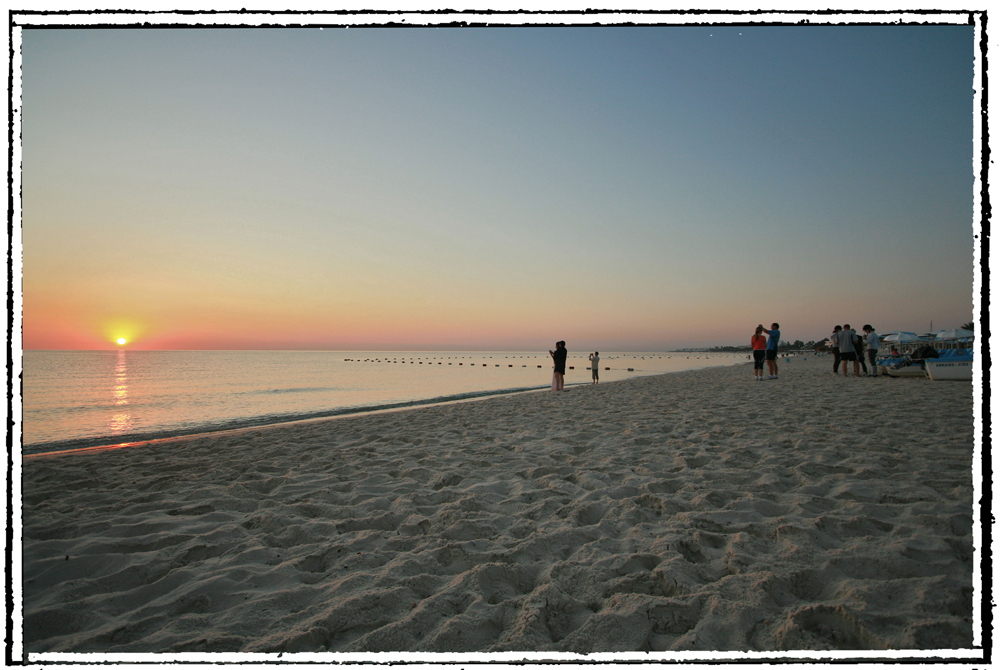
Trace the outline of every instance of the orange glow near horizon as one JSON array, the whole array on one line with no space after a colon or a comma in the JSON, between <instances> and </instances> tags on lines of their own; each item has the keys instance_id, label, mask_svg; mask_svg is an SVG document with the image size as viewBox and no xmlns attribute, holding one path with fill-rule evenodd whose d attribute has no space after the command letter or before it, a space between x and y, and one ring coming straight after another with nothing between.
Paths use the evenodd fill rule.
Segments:
<instances>
[{"instance_id":1,"label":"orange glow near horizon","mask_svg":"<svg viewBox=\"0 0 1000 670\"><path fill-rule=\"evenodd\" d=\"M539 299L518 293L477 303L466 296L420 299L403 291L357 304L310 296L291 296L281 301L240 301L221 305L215 294L199 295L183 305L151 290L142 303L119 294L112 310L93 299L26 291L22 349L143 351L148 350L236 350L259 349L338 350L477 349L504 350L548 350L559 338L571 343L570 350L661 350L682 346L748 343L754 324L778 320L786 339L819 340L829 333L826 323L828 304L800 308L798 321L788 318L788 307L763 315L760 307L741 300L721 310L719 301L702 294L684 294L667 298L633 293L617 298L610 293L591 293L586 300L550 301L546 292ZM878 324L884 331L899 329L914 321L905 314L886 314ZM600 305L600 318L595 318L591 305ZM625 323L629 335L620 334Z\"/></svg>"}]
</instances>

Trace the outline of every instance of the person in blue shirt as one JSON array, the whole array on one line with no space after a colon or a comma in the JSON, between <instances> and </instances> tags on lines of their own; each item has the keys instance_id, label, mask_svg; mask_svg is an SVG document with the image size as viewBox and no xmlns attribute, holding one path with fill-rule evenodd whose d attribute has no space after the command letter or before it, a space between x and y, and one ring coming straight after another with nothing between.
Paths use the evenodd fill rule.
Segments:
<instances>
[{"instance_id":1,"label":"person in blue shirt","mask_svg":"<svg viewBox=\"0 0 1000 670\"><path fill-rule=\"evenodd\" d=\"M765 330L769 335L765 354L769 375L768 379L778 379L777 353L777 349L780 338L779 323L772 323L770 330Z\"/></svg>"}]
</instances>

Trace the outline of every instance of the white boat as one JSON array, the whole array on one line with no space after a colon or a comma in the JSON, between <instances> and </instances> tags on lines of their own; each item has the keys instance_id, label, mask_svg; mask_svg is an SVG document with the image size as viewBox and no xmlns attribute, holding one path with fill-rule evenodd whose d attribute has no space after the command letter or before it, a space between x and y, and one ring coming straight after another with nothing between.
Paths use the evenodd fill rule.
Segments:
<instances>
[{"instance_id":1,"label":"white boat","mask_svg":"<svg viewBox=\"0 0 1000 670\"><path fill-rule=\"evenodd\" d=\"M933 339L922 337L912 338L910 333L895 333L883 338L878 355L877 364L879 373L894 377L971 380L971 364L974 335L967 331L955 329L954 331L943 331ZM928 347L933 348L933 352L927 352ZM931 373L931 367L935 367L935 372Z\"/></svg>"},{"instance_id":2,"label":"white boat","mask_svg":"<svg viewBox=\"0 0 1000 670\"><path fill-rule=\"evenodd\" d=\"M955 380L970 381L972 378L972 360L931 360L925 361L926 375L933 380Z\"/></svg>"}]
</instances>

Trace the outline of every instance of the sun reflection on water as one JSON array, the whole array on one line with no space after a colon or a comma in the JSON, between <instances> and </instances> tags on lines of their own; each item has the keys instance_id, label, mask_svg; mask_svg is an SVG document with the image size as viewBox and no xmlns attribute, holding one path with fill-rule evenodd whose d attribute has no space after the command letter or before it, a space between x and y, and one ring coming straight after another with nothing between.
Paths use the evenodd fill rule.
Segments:
<instances>
[{"instance_id":1,"label":"sun reflection on water","mask_svg":"<svg viewBox=\"0 0 1000 670\"><path fill-rule=\"evenodd\" d=\"M128 409L128 383L126 351L118 351L117 357L112 398L113 405L120 410L112 416L109 426L112 434L118 434L129 430L133 423L131 415Z\"/></svg>"}]
</instances>

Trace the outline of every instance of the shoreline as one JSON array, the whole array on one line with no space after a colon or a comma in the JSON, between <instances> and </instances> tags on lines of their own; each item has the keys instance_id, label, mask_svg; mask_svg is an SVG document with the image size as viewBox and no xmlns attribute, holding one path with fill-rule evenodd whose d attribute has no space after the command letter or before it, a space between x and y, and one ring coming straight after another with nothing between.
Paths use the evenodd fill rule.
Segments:
<instances>
[{"instance_id":1,"label":"shoreline","mask_svg":"<svg viewBox=\"0 0 1000 670\"><path fill-rule=\"evenodd\" d=\"M113 436L103 436L24 445L22 449L22 457L43 456L154 443L221 434L301 422L400 410L410 408L465 401L516 393L523 393L548 388L546 385L467 393L371 406L349 407L316 412L263 416L202 426L189 430L182 429L162 431L151 431L124 436L125 440L112 442Z\"/></svg>"},{"instance_id":2,"label":"shoreline","mask_svg":"<svg viewBox=\"0 0 1000 670\"><path fill-rule=\"evenodd\" d=\"M402 410L412 408L462 402L506 395L546 390L549 384L533 386L471 392L368 406L346 407L320 411L261 416L203 425L192 429L181 429L158 431L148 431L122 436L101 436L22 445L22 458L59 455L72 453L142 446L146 444L167 442L203 436L227 434L232 432L311 421ZM640 375L601 383L610 384L640 377L673 374L692 370L683 370ZM591 385L589 381L566 382L566 388ZM715 366L709 366L697 369L746 365L746 361Z\"/></svg>"},{"instance_id":3,"label":"shoreline","mask_svg":"<svg viewBox=\"0 0 1000 670\"><path fill-rule=\"evenodd\" d=\"M974 582L973 403L970 383L899 379L847 379L829 374L826 358L783 363L778 381L754 382L748 365L732 365L574 386L562 393L532 392L177 439L176 443L71 458L23 458L24 642L28 655L58 652L183 654L189 652L346 654L388 652L461 653L555 652L577 654L643 652L667 659L675 652L720 651L861 650L865 657L906 649L972 649L978 606ZM921 423L879 415L878 407L906 407Z\"/></svg>"}]
</instances>

